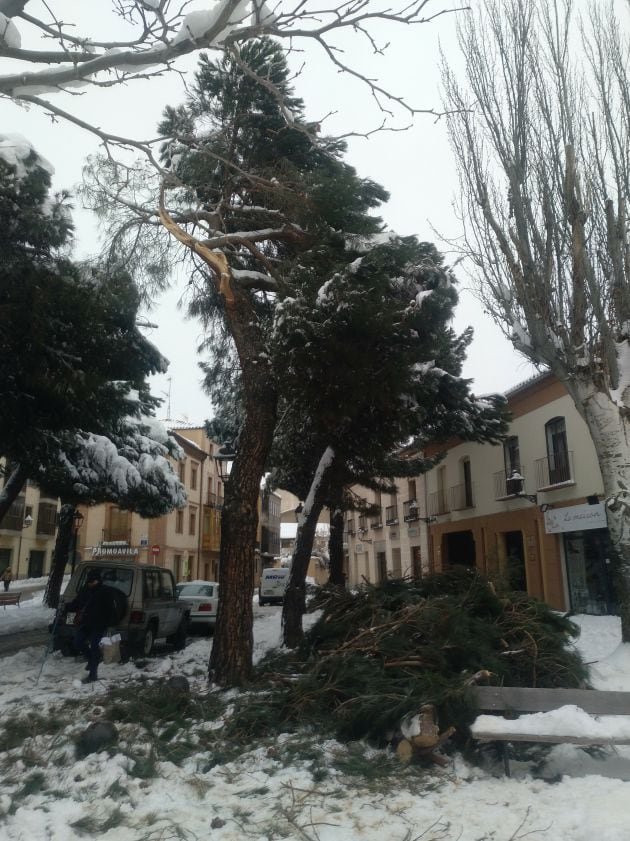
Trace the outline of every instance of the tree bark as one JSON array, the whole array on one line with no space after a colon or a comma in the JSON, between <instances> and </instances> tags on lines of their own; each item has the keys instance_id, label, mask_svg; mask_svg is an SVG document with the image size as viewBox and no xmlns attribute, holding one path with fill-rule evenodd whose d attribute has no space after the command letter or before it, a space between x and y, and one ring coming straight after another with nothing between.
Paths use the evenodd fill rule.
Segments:
<instances>
[{"instance_id":1,"label":"tree bark","mask_svg":"<svg viewBox=\"0 0 630 841\"><path fill-rule=\"evenodd\" d=\"M311 555L318 520L323 506L327 488L326 475L330 469L334 459L334 451L328 446L321 458L301 514L299 518L295 550L293 554L288 582L283 603L282 624L283 644L288 647L297 647L303 638L302 618L306 610L305 597L305 580Z\"/></svg>"},{"instance_id":2,"label":"tree bark","mask_svg":"<svg viewBox=\"0 0 630 841\"><path fill-rule=\"evenodd\" d=\"M342 506L342 488L332 490L329 497L331 505L330 510L329 560L329 584L340 587L345 587L346 583L344 571L344 557L343 542L344 524L344 512Z\"/></svg>"},{"instance_id":3,"label":"tree bark","mask_svg":"<svg viewBox=\"0 0 630 841\"><path fill-rule=\"evenodd\" d=\"M225 312L240 360L245 408L245 422L238 439L238 449L231 476L225 487L225 498L221 521L221 544L219 574L220 597L208 675L212 681L223 686L241 686L251 678L253 643L253 597L255 568L255 553L260 485L273 439L276 419L277 395L273 378L264 353L263 339L253 310L247 298L237 290Z\"/></svg>"},{"instance_id":4,"label":"tree bark","mask_svg":"<svg viewBox=\"0 0 630 841\"><path fill-rule=\"evenodd\" d=\"M75 507L73 503L63 502L58 517L58 525L50 572L44 596L44 604L52 608L58 608L61 587L72 543Z\"/></svg>"},{"instance_id":5,"label":"tree bark","mask_svg":"<svg viewBox=\"0 0 630 841\"><path fill-rule=\"evenodd\" d=\"M630 425L624 411L605 393L597 389L590 383L564 382L588 425L598 460L603 482L608 525L613 551L612 563L615 588L621 618L623 642L630 642Z\"/></svg>"},{"instance_id":6,"label":"tree bark","mask_svg":"<svg viewBox=\"0 0 630 841\"><path fill-rule=\"evenodd\" d=\"M0 492L0 522L18 496L24 485L28 477L26 468L20 464L16 464L13 468L11 473L4 487Z\"/></svg>"}]
</instances>

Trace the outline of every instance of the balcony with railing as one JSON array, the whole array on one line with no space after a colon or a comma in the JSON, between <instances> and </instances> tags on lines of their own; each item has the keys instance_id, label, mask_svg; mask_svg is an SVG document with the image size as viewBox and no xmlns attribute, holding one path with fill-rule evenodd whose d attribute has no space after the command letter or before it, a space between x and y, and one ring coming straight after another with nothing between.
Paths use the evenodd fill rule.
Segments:
<instances>
[{"instance_id":1,"label":"balcony with railing","mask_svg":"<svg viewBox=\"0 0 630 841\"><path fill-rule=\"evenodd\" d=\"M575 479L573 459L573 451L551 455L534 461L535 468L536 488L539 491L550 489L562 485L570 485L575 484Z\"/></svg>"},{"instance_id":2,"label":"balcony with railing","mask_svg":"<svg viewBox=\"0 0 630 841\"><path fill-rule=\"evenodd\" d=\"M417 502L414 498L403 502L403 522L410 522L418 520L419 516L419 507Z\"/></svg>"},{"instance_id":3,"label":"balcony with railing","mask_svg":"<svg viewBox=\"0 0 630 841\"><path fill-rule=\"evenodd\" d=\"M373 513L370 517L370 528L374 530L383 528L383 522L382 507L377 513Z\"/></svg>"},{"instance_id":4,"label":"balcony with railing","mask_svg":"<svg viewBox=\"0 0 630 841\"><path fill-rule=\"evenodd\" d=\"M464 510L474 507L473 485L462 483L448 488L448 502L449 510L454 511Z\"/></svg>"},{"instance_id":5,"label":"balcony with railing","mask_svg":"<svg viewBox=\"0 0 630 841\"><path fill-rule=\"evenodd\" d=\"M397 525L399 521L398 518L398 505L391 505L385 508L385 521L386 525Z\"/></svg>"},{"instance_id":6,"label":"balcony with railing","mask_svg":"<svg viewBox=\"0 0 630 841\"><path fill-rule=\"evenodd\" d=\"M494 499L498 501L511 499L515 497L521 497L526 490L528 485L524 468L507 470L498 471L493 474L494 490Z\"/></svg>"},{"instance_id":7,"label":"balcony with railing","mask_svg":"<svg viewBox=\"0 0 630 841\"><path fill-rule=\"evenodd\" d=\"M25 515L25 496L18 496L11 505L5 515L0 522L0 529L6 530L19 531L22 529Z\"/></svg>"},{"instance_id":8,"label":"balcony with railing","mask_svg":"<svg viewBox=\"0 0 630 841\"><path fill-rule=\"evenodd\" d=\"M448 503L448 499L446 489L441 489L436 492L430 494L428 498L428 506L429 510L428 512L430 516L436 516L448 513L450 511Z\"/></svg>"}]
</instances>

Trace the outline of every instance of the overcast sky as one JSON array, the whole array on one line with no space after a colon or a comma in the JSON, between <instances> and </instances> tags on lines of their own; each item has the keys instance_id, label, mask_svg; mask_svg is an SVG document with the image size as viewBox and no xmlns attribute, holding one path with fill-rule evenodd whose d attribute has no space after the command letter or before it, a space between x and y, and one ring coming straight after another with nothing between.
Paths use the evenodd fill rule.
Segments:
<instances>
[{"instance_id":1,"label":"overcast sky","mask_svg":"<svg viewBox=\"0 0 630 841\"><path fill-rule=\"evenodd\" d=\"M388 226L401 234L415 234L449 251L436 232L451 240L462 232L452 206L458 183L446 135L445 121L417 114L412 128L401 132L383 132L366 139L350 138L348 160L363 174L383 184L392 196L382 214ZM452 61L458 62L454 36L455 15L444 15L431 23L416 27L379 27L379 36L392 44L384 56L377 56L348 36L345 42L347 60L416 107L439 110L439 42ZM202 393L195 349L201 337L201 326L176 309L182 292L181 283L163 296L149 316L158 326L149 336L171 363L168 375L154 378L151 387L159 396L171 389L171 417L197 423L212 414L208 398ZM296 91L305 101L309 118L317 120L334 111L324 122L322 131L334 135L373 129L382 119L377 105L359 83L333 70L321 50L294 55L294 67L305 66L296 83ZM177 104L183 99L184 83L177 73L158 78L132 82L123 87L88 88L80 96L81 117L123 135L141 138L155 137L155 127L165 104ZM515 354L471 293L471 281L459 266L460 300L455 326L459 330L472 323L475 335L464 373L475 380L475 392L502 391L532 375L532 367ZM0 131L23 133L55 167L54 188L72 188L80 179L84 158L98 150L98 140L80 129L51 119L34 108L29 110L0 99ZM102 38L108 25L114 32L119 23L105 15L100 23L96 17L95 4L71 0L57 0L51 4L64 20L85 20L80 30ZM99 247L97 222L76 203L76 255L94 254ZM57 93L53 101L62 107L69 103L76 111L79 98ZM189 72L197 62L189 57L179 66ZM208 7L202 0L195 0L189 8ZM397 125L405 125L407 118L401 111ZM7 71L0 61L0 73ZM433 0L434 11L440 6Z\"/></svg>"}]
</instances>

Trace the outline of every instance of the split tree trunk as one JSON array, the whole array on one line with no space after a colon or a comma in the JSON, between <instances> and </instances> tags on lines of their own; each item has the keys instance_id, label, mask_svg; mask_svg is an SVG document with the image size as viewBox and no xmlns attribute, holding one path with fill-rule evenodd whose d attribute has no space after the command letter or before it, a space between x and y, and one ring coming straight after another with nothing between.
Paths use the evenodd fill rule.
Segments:
<instances>
[{"instance_id":1,"label":"split tree trunk","mask_svg":"<svg viewBox=\"0 0 630 841\"><path fill-rule=\"evenodd\" d=\"M63 502L58 517L58 525L50 572L44 596L44 603L49 607L56 609L59 604L60 590L72 543L75 506L71 503Z\"/></svg>"},{"instance_id":2,"label":"split tree trunk","mask_svg":"<svg viewBox=\"0 0 630 841\"><path fill-rule=\"evenodd\" d=\"M20 464L13 465L13 467L4 487L0 492L0 522L6 514L13 503L19 495L28 477L27 469Z\"/></svg>"},{"instance_id":3,"label":"split tree trunk","mask_svg":"<svg viewBox=\"0 0 630 841\"><path fill-rule=\"evenodd\" d=\"M345 524L342 503L342 489L333 489L329 497L331 502L330 511L329 556L329 584L339 587L345 587L344 560L343 537Z\"/></svg>"},{"instance_id":4,"label":"split tree trunk","mask_svg":"<svg viewBox=\"0 0 630 841\"><path fill-rule=\"evenodd\" d=\"M332 465L334 458L334 451L328 446L321 458L301 514L299 518L295 549L293 554L287 587L285 591L282 616L283 645L292 648L298 646L303 637L302 619L306 609L305 598L305 582L319 516L323 507L327 489L326 476Z\"/></svg>"}]
</instances>

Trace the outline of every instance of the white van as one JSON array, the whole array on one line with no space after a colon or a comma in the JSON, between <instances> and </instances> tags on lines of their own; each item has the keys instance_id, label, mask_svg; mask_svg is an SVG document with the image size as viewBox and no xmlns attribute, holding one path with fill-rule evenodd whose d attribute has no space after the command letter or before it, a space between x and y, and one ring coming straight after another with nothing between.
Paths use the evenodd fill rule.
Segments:
<instances>
[{"instance_id":1,"label":"white van","mask_svg":"<svg viewBox=\"0 0 630 841\"><path fill-rule=\"evenodd\" d=\"M259 592L259 605L263 606L269 604L282 604L289 576L290 569L286 567L278 568L266 568L262 570Z\"/></svg>"}]
</instances>

